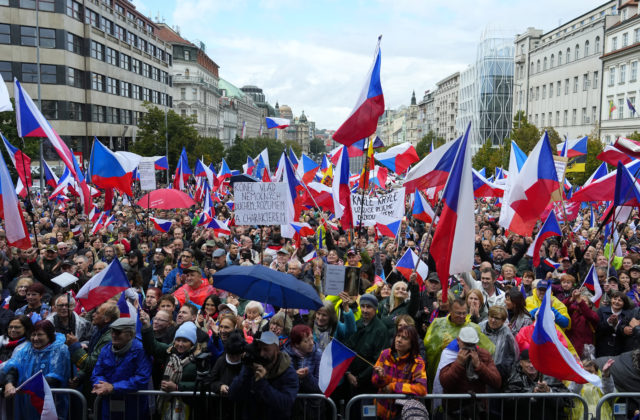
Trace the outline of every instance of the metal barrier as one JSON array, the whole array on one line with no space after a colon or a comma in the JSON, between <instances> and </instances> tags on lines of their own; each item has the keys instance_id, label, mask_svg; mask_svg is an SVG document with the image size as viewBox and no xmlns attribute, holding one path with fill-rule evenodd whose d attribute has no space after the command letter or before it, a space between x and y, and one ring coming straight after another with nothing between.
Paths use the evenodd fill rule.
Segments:
<instances>
[{"instance_id":1,"label":"metal barrier","mask_svg":"<svg viewBox=\"0 0 640 420\"><path fill-rule=\"evenodd\" d=\"M604 404L612 400L620 398L637 398L640 404L640 392L627 392L625 393L611 393L603 396L598 402L596 409L596 420L601 420L603 416L602 415L602 411ZM612 418L617 418L617 416L622 416L622 418L631 418L627 416L627 404L617 403L614 402L611 407L612 413Z\"/></svg>"},{"instance_id":2,"label":"metal barrier","mask_svg":"<svg viewBox=\"0 0 640 420\"><path fill-rule=\"evenodd\" d=\"M171 398L182 397L186 399L200 398L199 402L204 402L208 410L211 403L217 406L218 416L214 418L222 418L231 420L239 418L236 403L232 402L220 395L212 392L196 393L192 391L177 391L168 393L160 390L141 390L127 395L135 397L136 405L136 412L140 409L141 398L153 398L161 396ZM334 402L322 394L298 394L295 402L302 401L303 405L303 410L302 417L297 416L296 419L306 420L307 418L337 420L337 408ZM94 402L93 410L94 414L94 420L102 420L101 404L103 399L101 396L97 396ZM317 400L325 406L312 407L312 415L308 416L306 400ZM207 410L207 417L211 417L212 412ZM327 413L323 412L328 405L329 409ZM126 404L122 404L121 409L124 410Z\"/></svg>"},{"instance_id":3,"label":"metal barrier","mask_svg":"<svg viewBox=\"0 0 640 420\"><path fill-rule=\"evenodd\" d=\"M66 418L71 419L87 420L87 411L88 405L86 399L82 393L74 389L60 388L51 388L51 391L54 397L55 402L57 395L69 396L69 404L67 416ZM0 394L1 405L12 413L15 408L13 405L14 403L14 398L6 399L4 398L3 394ZM71 410L72 405L71 402L72 398L77 398L79 401L81 410L79 414L78 414L77 410Z\"/></svg>"},{"instance_id":4,"label":"metal barrier","mask_svg":"<svg viewBox=\"0 0 640 420\"><path fill-rule=\"evenodd\" d=\"M569 399L573 401L580 401L583 407L583 420L589 420L587 402L582 396L572 393L523 393L519 394L505 393L489 393L485 394L437 394L420 397L403 394L364 394L353 397L347 404L345 410L345 420L356 418L376 418L375 400L384 399L414 399L423 401L431 417L436 419L439 414L448 419L478 419L485 418L529 420L550 419L555 420L568 419L572 418L570 408L558 407L561 399ZM518 400L525 399L524 405L519 406ZM362 406L362 401L370 402ZM547 403L547 400L557 400L552 402ZM360 403L361 407L356 406ZM430 404L426 404L428 400Z\"/></svg>"}]
</instances>

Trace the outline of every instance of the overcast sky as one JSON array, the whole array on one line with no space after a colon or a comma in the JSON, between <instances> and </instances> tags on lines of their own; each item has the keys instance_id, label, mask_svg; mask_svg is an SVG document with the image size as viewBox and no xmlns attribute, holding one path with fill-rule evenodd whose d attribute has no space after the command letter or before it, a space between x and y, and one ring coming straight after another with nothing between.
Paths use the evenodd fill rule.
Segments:
<instances>
[{"instance_id":1,"label":"overcast sky","mask_svg":"<svg viewBox=\"0 0 640 420\"><path fill-rule=\"evenodd\" d=\"M604 3L592 0L577 2L550 0L485 0L461 1L439 0L201 0L132 0L139 10L154 19L158 18L171 26L178 26L182 36L191 41L203 41L206 45L206 52L220 67L220 76L239 87L249 84L262 87L269 102L289 105L297 117L303 111L319 128L336 129L350 113L364 82L364 78L372 62L377 36L383 34L381 79L387 108L408 105L413 89L419 101L425 90L433 89L436 82L456 71L462 71L475 60L476 46L485 31L511 37L531 26L548 31Z\"/></svg>"}]
</instances>

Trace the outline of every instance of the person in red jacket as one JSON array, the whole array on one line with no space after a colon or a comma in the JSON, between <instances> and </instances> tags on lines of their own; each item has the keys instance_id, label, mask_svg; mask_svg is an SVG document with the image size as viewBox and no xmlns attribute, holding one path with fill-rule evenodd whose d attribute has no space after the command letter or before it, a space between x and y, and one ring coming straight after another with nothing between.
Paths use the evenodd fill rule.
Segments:
<instances>
[{"instance_id":1,"label":"person in red jacket","mask_svg":"<svg viewBox=\"0 0 640 420\"><path fill-rule=\"evenodd\" d=\"M573 345L578 355L583 359L583 349L586 344L594 344L594 332L599 322L599 315L592 309L593 305L589 297L592 295L587 291L582 292L576 289L572 291L571 298L564 302L571 318L571 329L565 333Z\"/></svg>"}]
</instances>

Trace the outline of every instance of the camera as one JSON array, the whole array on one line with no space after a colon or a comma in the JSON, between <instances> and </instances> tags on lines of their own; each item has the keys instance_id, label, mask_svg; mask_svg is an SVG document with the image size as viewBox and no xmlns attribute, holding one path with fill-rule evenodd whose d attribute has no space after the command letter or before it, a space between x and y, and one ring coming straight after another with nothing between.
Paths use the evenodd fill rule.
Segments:
<instances>
[{"instance_id":1,"label":"camera","mask_svg":"<svg viewBox=\"0 0 640 420\"><path fill-rule=\"evenodd\" d=\"M244 351L245 350L241 360L243 364L248 365L246 366L252 367L254 363L266 365L266 361L260 356L260 351L256 343L246 344Z\"/></svg>"},{"instance_id":2,"label":"camera","mask_svg":"<svg viewBox=\"0 0 640 420\"><path fill-rule=\"evenodd\" d=\"M206 352L198 354L195 358L196 371L198 379L203 378L208 376L211 369L211 362L210 353Z\"/></svg>"},{"instance_id":3,"label":"camera","mask_svg":"<svg viewBox=\"0 0 640 420\"><path fill-rule=\"evenodd\" d=\"M248 260L252 259L251 258L251 250L242 250L240 256L241 254L241 259Z\"/></svg>"}]
</instances>

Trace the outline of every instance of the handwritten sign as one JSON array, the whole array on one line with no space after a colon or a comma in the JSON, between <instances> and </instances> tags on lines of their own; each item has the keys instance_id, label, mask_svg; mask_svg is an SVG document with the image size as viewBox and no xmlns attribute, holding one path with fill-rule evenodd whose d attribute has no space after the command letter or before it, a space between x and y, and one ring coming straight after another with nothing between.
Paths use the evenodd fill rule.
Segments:
<instances>
[{"instance_id":1,"label":"handwritten sign","mask_svg":"<svg viewBox=\"0 0 640 420\"><path fill-rule=\"evenodd\" d=\"M345 290L345 279L346 267L342 265L336 265L326 264L325 267L325 273L324 292L325 296L333 295L337 295Z\"/></svg>"},{"instance_id":2,"label":"handwritten sign","mask_svg":"<svg viewBox=\"0 0 640 420\"><path fill-rule=\"evenodd\" d=\"M147 191L151 191L156 189L155 162L149 162L141 161L138 166L138 171L140 178L140 185L142 190Z\"/></svg>"},{"instance_id":3,"label":"handwritten sign","mask_svg":"<svg viewBox=\"0 0 640 420\"><path fill-rule=\"evenodd\" d=\"M386 194L382 194L378 196L366 196L362 197L362 194L351 194L351 203L353 219L356 226L360 224L360 218L362 215L362 222L363 226L374 226L379 215L383 215L398 220L403 218L405 209L405 188L398 188Z\"/></svg>"},{"instance_id":4,"label":"handwritten sign","mask_svg":"<svg viewBox=\"0 0 640 420\"><path fill-rule=\"evenodd\" d=\"M286 197L288 185L286 183L258 182L238 182L234 184L234 209L235 223L238 225L285 225L289 223L286 208L287 204Z\"/></svg>"}]
</instances>

